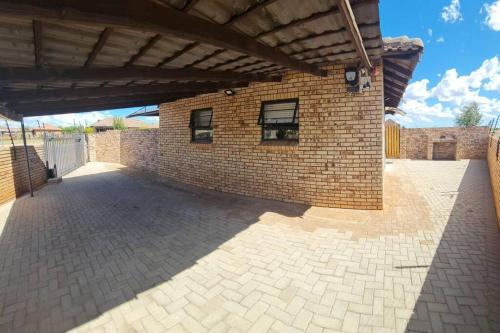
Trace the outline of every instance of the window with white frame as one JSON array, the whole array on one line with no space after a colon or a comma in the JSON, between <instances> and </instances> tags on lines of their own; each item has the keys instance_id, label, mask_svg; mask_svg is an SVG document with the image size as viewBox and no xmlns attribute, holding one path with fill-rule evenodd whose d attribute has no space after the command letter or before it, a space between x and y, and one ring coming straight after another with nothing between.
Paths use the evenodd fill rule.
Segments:
<instances>
[{"instance_id":1,"label":"window with white frame","mask_svg":"<svg viewBox=\"0 0 500 333\"><path fill-rule=\"evenodd\" d=\"M208 143L212 142L213 138L213 129L212 124L213 108L207 108L205 109L193 110L191 113L190 123L191 133L191 138L192 142L197 142Z\"/></svg>"},{"instance_id":2,"label":"window with white frame","mask_svg":"<svg viewBox=\"0 0 500 333\"><path fill-rule=\"evenodd\" d=\"M299 138L299 116L298 112L299 108L299 99L288 99L286 100L266 101L261 103L261 109L258 123L262 128L262 141L283 140L297 141Z\"/></svg>"}]
</instances>

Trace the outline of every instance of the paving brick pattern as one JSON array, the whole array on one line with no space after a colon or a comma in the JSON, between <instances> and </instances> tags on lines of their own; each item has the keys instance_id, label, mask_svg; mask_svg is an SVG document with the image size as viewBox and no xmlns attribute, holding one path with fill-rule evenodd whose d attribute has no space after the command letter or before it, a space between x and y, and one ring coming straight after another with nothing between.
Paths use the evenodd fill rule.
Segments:
<instances>
[{"instance_id":1,"label":"paving brick pattern","mask_svg":"<svg viewBox=\"0 0 500 333\"><path fill-rule=\"evenodd\" d=\"M386 208L383 212L314 208L194 189L174 184L159 184L103 164L90 164L74 172L59 185L49 185L36 192L36 198L23 197L0 208L0 332L60 332L69 330L107 332L442 332L498 331L498 268L500 253L500 239L496 226L485 161L434 162L430 161L396 161L386 167Z\"/></svg>"}]
</instances>

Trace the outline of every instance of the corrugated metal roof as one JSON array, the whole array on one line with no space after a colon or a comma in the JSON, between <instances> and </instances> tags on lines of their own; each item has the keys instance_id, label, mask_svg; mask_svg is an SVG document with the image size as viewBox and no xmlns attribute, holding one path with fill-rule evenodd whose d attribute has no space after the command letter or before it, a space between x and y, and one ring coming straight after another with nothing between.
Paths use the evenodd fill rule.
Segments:
<instances>
[{"instance_id":1,"label":"corrugated metal roof","mask_svg":"<svg viewBox=\"0 0 500 333\"><path fill-rule=\"evenodd\" d=\"M310 64L328 64L338 62L351 62L359 59L338 9L336 0L274 0L247 15L241 15L265 0L241 0L237 1L215 0L199 1L186 13L222 25L231 20L230 28L254 38L260 42L280 50L294 58ZM272 73L289 70L283 66L233 50L224 50L217 46L163 34L132 64L151 67L178 68L190 67L200 69L246 73ZM41 20L39 54L43 67L83 67L107 28L106 24L74 24ZM0 13L0 67L36 67L33 18L28 17L10 16ZM138 29L114 27L89 66L95 68L113 67L118 68L126 66L156 36L157 32ZM383 52L377 0L350 0L351 5L368 54L371 58L380 58ZM17 83L9 82L0 84L0 90L21 90L96 87L103 86L110 87L130 84L137 85L150 84L153 80L126 81L122 80L100 81L81 82ZM165 6L186 12L185 0L153 0ZM170 80L161 80L154 83L165 82Z\"/></svg>"}]
</instances>

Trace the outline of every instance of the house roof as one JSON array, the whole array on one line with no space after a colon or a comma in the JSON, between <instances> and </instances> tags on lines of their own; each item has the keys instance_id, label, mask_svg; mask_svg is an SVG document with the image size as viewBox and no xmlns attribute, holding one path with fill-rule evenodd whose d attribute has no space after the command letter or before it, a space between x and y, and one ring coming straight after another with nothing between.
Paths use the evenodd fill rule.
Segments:
<instances>
[{"instance_id":1,"label":"house roof","mask_svg":"<svg viewBox=\"0 0 500 333\"><path fill-rule=\"evenodd\" d=\"M226 88L247 86L249 82L279 81L282 71L294 70L315 75L325 75L320 66L333 63L359 61L370 67L372 62L380 58L383 51L379 20L378 0L242 0L236 1L204 0L106 1L104 6L100 1L46 0L0 0L0 112L11 117L56 114L158 104Z\"/></svg>"},{"instance_id":2,"label":"house roof","mask_svg":"<svg viewBox=\"0 0 500 333\"><path fill-rule=\"evenodd\" d=\"M145 122L135 119L123 119L123 120L125 127L130 128L153 128L157 127L157 126L149 124ZM99 127L103 127L112 128L114 119L112 118L104 118L89 126L94 128Z\"/></svg>"},{"instance_id":3,"label":"house roof","mask_svg":"<svg viewBox=\"0 0 500 333\"><path fill-rule=\"evenodd\" d=\"M36 131L61 131L61 128L60 128L49 123L45 123L40 126L42 127L35 127L31 130Z\"/></svg>"},{"instance_id":4,"label":"house roof","mask_svg":"<svg viewBox=\"0 0 500 333\"><path fill-rule=\"evenodd\" d=\"M410 38L405 36L394 38L384 38L383 68L384 72L384 93L386 113L392 113L387 111L393 110L398 107L410 80L417 65L421 58L424 48L422 40L418 38Z\"/></svg>"}]
</instances>

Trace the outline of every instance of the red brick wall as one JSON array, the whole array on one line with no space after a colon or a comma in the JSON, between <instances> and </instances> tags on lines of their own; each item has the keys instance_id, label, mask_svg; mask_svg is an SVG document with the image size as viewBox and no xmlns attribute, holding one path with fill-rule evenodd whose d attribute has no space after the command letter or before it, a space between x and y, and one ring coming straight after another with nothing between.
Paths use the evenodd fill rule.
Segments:
<instances>
[{"instance_id":1,"label":"red brick wall","mask_svg":"<svg viewBox=\"0 0 500 333\"><path fill-rule=\"evenodd\" d=\"M29 185L26 161L25 156L24 147L20 146L16 146L15 150L16 154L14 156L14 148L10 147L0 148L0 204L16 198L29 191ZM43 160L43 146L28 146L28 152L32 174L32 184L35 189L46 183L47 179L46 171Z\"/></svg>"},{"instance_id":2,"label":"red brick wall","mask_svg":"<svg viewBox=\"0 0 500 333\"><path fill-rule=\"evenodd\" d=\"M499 144L500 138L496 137L490 137L488 143L488 163L492 188L494 202L496 207L497 219L500 228L500 149ZM497 148L499 153L497 154Z\"/></svg>"},{"instance_id":3,"label":"red brick wall","mask_svg":"<svg viewBox=\"0 0 500 333\"><path fill-rule=\"evenodd\" d=\"M344 80L344 66L329 67L328 77L319 77L293 72L286 75L281 83L259 83L237 90L236 96L228 97L221 93L208 94L163 105L160 109L159 154L159 172L161 176L203 187L252 196L331 207L371 209L382 209L383 193L383 87L381 73L374 79L372 90L361 94L347 94ZM257 123L262 101L299 97L300 111L300 139L298 145L284 146L265 145L261 143L261 128ZM190 142L189 116L192 109L213 107L214 140L212 144L196 144Z\"/></svg>"}]
</instances>

